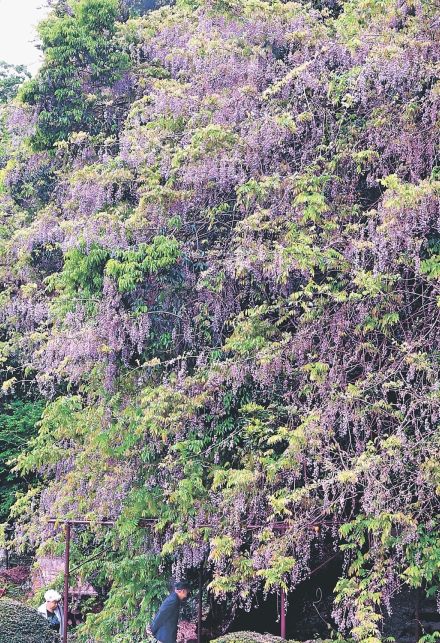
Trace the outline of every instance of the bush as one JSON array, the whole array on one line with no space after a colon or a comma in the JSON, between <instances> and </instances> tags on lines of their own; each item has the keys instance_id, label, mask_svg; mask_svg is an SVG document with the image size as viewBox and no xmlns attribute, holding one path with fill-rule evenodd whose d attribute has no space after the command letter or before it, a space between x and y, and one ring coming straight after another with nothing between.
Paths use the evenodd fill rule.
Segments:
<instances>
[{"instance_id":1,"label":"bush","mask_svg":"<svg viewBox=\"0 0 440 643\"><path fill-rule=\"evenodd\" d=\"M260 633L244 631L245 632L235 632L223 635L211 643L277 643L283 640L279 637L273 635L267 634L260 634Z\"/></svg>"},{"instance_id":2,"label":"bush","mask_svg":"<svg viewBox=\"0 0 440 643\"><path fill-rule=\"evenodd\" d=\"M262 634L254 632L244 631L240 632L236 632L227 634L220 637L210 643L278 643L282 641L285 643L299 643L294 641L286 641L277 636L269 634ZM307 643L327 643L324 641L316 641L314 642L304 642Z\"/></svg>"},{"instance_id":3,"label":"bush","mask_svg":"<svg viewBox=\"0 0 440 643\"><path fill-rule=\"evenodd\" d=\"M45 619L35 610L21 603L5 598L0 599L0 643L42 643L54 643L59 640L58 636L50 629Z\"/></svg>"}]
</instances>

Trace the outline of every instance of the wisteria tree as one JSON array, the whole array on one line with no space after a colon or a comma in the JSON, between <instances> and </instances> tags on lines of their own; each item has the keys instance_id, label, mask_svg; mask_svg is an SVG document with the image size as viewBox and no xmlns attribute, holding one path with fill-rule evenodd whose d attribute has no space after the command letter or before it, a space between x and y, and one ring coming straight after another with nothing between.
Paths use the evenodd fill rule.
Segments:
<instances>
[{"instance_id":1,"label":"wisteria tree","mask_svg":"<svg viewBox=\"0 0 440 643\"><path fill-rule=\"evenodd\" d=\"M7 109L9 159L1 175L1 300L3 391L10 397L25 379L47 402L38 433L18 458L15 471L38 474L40 483L18 498L12 512L18 545L60 548L59 532L47 523L48 516L117 519L112 532L93 527L78 538L73 554L79 559L106 543L111 547L106 560L84 566L95 582L110 583L103 612L89 617L82 633L99 641L133 641L141 637L168 575L184 577L204 563L210 574L209 592L231 605L251 608L257 594L294 588L309 575L315 557L342 551L343 570L335 589L333 617L340 637L371 643L382 640L382 614L403 586L416 587L434 597L439 590L440 546L438 527L440 479L439 449L440 243L440 13L434 3L422 0L353 0L307 4L270 0L186 0L121 23L112 0L82 0L49 20L41 33L51 35L42 72ZM69 60L75 71L75 100L83 111L72 121L52 87L58 31L89 29L82 55ZM93 31L103 35L102 49L89 49ZM117 70L105 68L108 51L117 63ZM151 531L140 527L141 519L155 519ZM55 110L47 112L48 100L55 100Z\"/></svg>"}]
</instances>

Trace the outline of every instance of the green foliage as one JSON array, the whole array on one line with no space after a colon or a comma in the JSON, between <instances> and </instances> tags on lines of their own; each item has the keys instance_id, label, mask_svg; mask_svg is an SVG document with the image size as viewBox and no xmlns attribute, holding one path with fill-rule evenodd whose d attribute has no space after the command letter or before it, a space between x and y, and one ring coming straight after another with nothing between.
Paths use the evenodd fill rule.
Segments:
<instances>
[{"instance_id":1,"label":"green foliage","mask_svg":"<svg viewBox=\"0 0 440 643\"><path fill-rule=\"evenodd\" d=\"M383 513L375 517L359 515L351 522L340 526L340 534L347 542L341 546L341 550L351 550L353 554L348 576L339 580L335 589L337 603L348 597L356 611L357 624L352 631L356 640L378 642L382 639L379 628L380 616L377 610L382 598L382 589L385 585L384 574L384 562L382 557L374 557L366 546L368 542L376 541L383 552L397 546L403 549L404 559L408 565L401 573L402 580L411 587L417 588L424 585L427 596L434 596L438 592L440 580L440 540L438 526L435 522L428 527L422 524L417 526L411 516L404 513L389 514ZM416 531L418 538L411 540L407 539L407 534Z\"/></svg>"},{"instance_id":2,"label":"green foliage","mask_svg":"<svg viewBox=\"0 0 440 643\"><path fill-rule=\"evenodd\" d=\"M202 160L206 157L213 156L223 150L231 149L237 142L237 136L228 128L215 124L211 124L205 127L195 130L188 145L185 148L179 149L172 159L172 167L176 170L185 162L190 160L195 161ZM168 81L168 84L172 85L172 81Z\"/></svg>"},{"instance_id":3,"label":"green foliage","mask_svg":"<svg viewBox=\"0 0 440 643\"><path fill-rule=\"evenodd\" d=\"M101 298L104 276L113 277L117 283L119 291L123 293L130 292L150 274L156 274L174 265L180 254L178 243L175 239L157 235L150 244L142 243L132 250L119 250L113 253L112 259L110 252L96 243L91 244L88 248L83 244L66 252L63 270L48 277L46 281L48 290L57 292L58 296L52 301L52 309L59 317L64 317L67 312L74 310L79 301L92 316L96 308L96 302Z\"/></svg>"},{"instance_id":4,"label":"green foliage","mask_svg":"<svg viewBox=\"0 0 440 643\"><path fill-rule=\"evenodd\" d=\"M423 635L419 640L418 643L436 643L440 638L440 633L439 631L435 631L434 633L428 634Z\"/></svg>"},{"instance_id":5,"label":"green foliage","mask_svg":"<svg viewBox=\"0 0 440 643\"><path fill-rule=\"evenodd\" d=\"M141 243L136 249L119 251L115 253L115 258L110 259L106 264L105 271L108 275L116 280L120 292L130 292L142 281L147 274L155 274L170 267L175 264L180 254L178 242L174 239L163 236L155 236L151 244Z\"/></svg>"},{"instance_id":6,"label":"green foliage","mask_svg":"<svg viewBox=\"0 0 440 643\"><path fill-rule=\"evenodd\" d=\"M90 641L90 634L93 633L93 640L99 642L114 641L118 643L130 643L145 641L146 627L151 620L167 590L166 582L159 568L161 560L158 556L145 554L125 557L121 560L116 559L112 562L104 562L104 570L107 580L112 580L112 585L107 602L108 609L97 614L89 614L85 623L78 635L77 641ZM145 538L145 532L132 530L130 535L130 539ZM126 622L130 622L130 633L126 634Z\"/></svg>"},{"instance_id":7,"label":"green foliage","mask_svg":"<svg viewBox=\"0 0 440 643\"><path fill-rule=\"evenodd\" d=\"M379 18L383 16L387 16L389 21L390 16L395 12L396 4L391 0L345 0L343 4L343 11L336 24L339 32L344 39L350 46L355 47L360 46L360 35L363 29L367 28Z\"/></svg>"},{"instance_id":8,"label":"green foliage","mask_svg":"<svg viewBox=\"0 0 440 643\"><path fill-rule=\"evenodd\" d=\"M440 588L440 533L438 521L431 525L420 525L418 528L419 541L417 545L410 543L405 547L405 559L408 565L402 572L402 577L409 586L415 588L424 587L427 595L432 597L437 595Z\"/></svg>"},{"instance_id":9,"label":"green foliage","mask_svg":"<svg viewBox=\"0 0 440 643\"><path fill-rule=\"evenodd\" d=\"M316 223L320 221L322 216L327 212L328 208L325 197L323 193L323 189L331 177L327 175L322 175L317 176L310 172L296 179L296 187L297 193L294 200L293 205L298 206L302 213L302 220L304 223L311 222Z\"/></svg>"},{"instance_id":10,"label":"green foliage","mask_svg":"<svg viewBox=\"0 0 440 643\"><path fill-rule=\"evenodd\" d=\"M289 223L281 251L285 268L280 280L285 281L293 267L298 268L313 277L317 271L326 272L333 270L343 270L346 265L341 254L332 248L321 249L315 233L306 226L295 223ZM299 197L301 202L306 204L304 215L306 219L319 217L323 204L320 193L301 193ZM308 288L312 288L316 285L309 281Z\"/></svg>"},{"instance_id":11,"label":"green foliage","mask_svg":"<svg viewBox=\"0 0 440 643\"><path fill-rule=\"evenodd\" d=\"M281 587L287 590L288 586L283 579L284 575L291 572L297 561L293 557L285 556L275 556L272 564L265 569L257 571L257 575L264 579L264 588L266 591L275 587L276 588Z\"/></svg>"},{"instance_id":12,"label":"green foliage","mask_svg":"<svg viewBox=\"0 0 440 643\"><path fill-rule=\"evenodd\" d=\"M280 188L281 183L279 175L274 175L257 180L253 178L238 187L236 191L237 197L237 205L241 206L248 210L257 205L263 206L268 196Z\"/></svg>"},{"instance_id":13,"label":"green foliage","mask_svg":"<svg viewBox=\"0 0 440 643\"><path fill-rule=\"evenodd\" d=\"M80 398L76 396L65 397L59 396L56 401L46 407L42 415L37 434L28 441L26 448L22 450L18 458L15 470L26 475L31 471L40 468L45 465L49 466L57 463L64 451L62 442L74 436L79 436L85 428L82 424L84 420Z\"/></svg>"},{"instance_id":14,"label":"green foliage","mask_svg":"<svg viewBox=\"0 0 440 643\"><path fill-rule=\"evenodd\" d=\"M250 354L263 348L267 345L269 340L278 334L276 327L264 318L264 309L257 308L252 310L246 311L237 318L233 332L230 336L225 344L225 350L235 351L239 354Z\"/></svg>"},{"instance_id":15,"label":"green foliage","mask_svg":"<svg viewBox=\"0 0 440 643\"><path fill-rule=\"evenodd\" d=\"M38 643L55 643L59 640L59 636L50 629L45 618L39 614L36 610L28 607L21 603L5 598L0 598L0 643L35 643L38 639Z\"/></svg>"},{"instance_id":16,"label":"green foliage","mask_svg":"<svg viewBox=\"0 0 440 643\"><path fill-rule=\"evenodd\" d=\"M427 257L421 261L420 266L420 273L427 275L428 279L439 280L440 278L440 240L436 239L431 239L428 244L426 252Z\"/></svg>"},{"instance_id":17,"label":"green foliage","mask_svg":"<svg viewBox=\"0 0 440 643\"><path fill-rule=\"evenodd\" d=\"M27 443L36 433L36 427L41 417L44 406L43 401L28 402L19 399L11 402L4 404L0 416L0 523L7 519L9 511L15 500L16 493L25 489L26 483L11 472L8 462L16 457L25 448Z\"/></svg>"},{"instance_id":18,"label":"green foliage","mask_svg":"<svg viewBox=\"0 0 440 643\"><path fill-rule=\"evenodd\" d=\"M77 302L81 302L90 315L94 312L96 301L102 290L104 275L104 269L110 255L109 251L94 243L88 248L83 244L66 252L63 270L48 277L46 281L48 290L57 292L58 296L52 301L52 309L59 317L64 317L66 313L75 309Z\"/></svg>"},{"instance_id":19,"label":"green foliage","mask_svg":"<svg viewBox=\"0 0 440 643\"><path fill-rule=\"evenodd\" d=\"M128 67L128 59L116 43L116 21L118 14L118 0L81 0L72 4L73 14L52 15L38 27L45 56L45 61L38 75L23 86L19 96L22 101L38 108L38 118L36 131L32 138L32 144L36 150L51 149L57 142L66 140L72 132L88 131L94 134L104 131L111 132L115 127L115 122L103 123L99 108L99 103L104 89L120 78L122 74ZM88 78L87 87L84 82L84 75Z\"/></svg>"},{"instance_id":20,"label":"green foliage","mask_svg":"<svg viewBox=\"0 0 440 643\"><path fill-rule=\"evenodd\" d=\"M24 65L11 65L3 61L0 61L0 104L6 103L16 96L20 86L26 79L31 76Z\"/></svg>"}]
</instances>

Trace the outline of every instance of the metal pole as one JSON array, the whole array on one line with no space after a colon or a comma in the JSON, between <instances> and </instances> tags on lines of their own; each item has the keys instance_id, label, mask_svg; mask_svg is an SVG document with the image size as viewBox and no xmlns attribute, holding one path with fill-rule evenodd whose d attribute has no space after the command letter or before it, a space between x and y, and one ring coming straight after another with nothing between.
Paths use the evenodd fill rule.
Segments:
<instances>
[{"instance_id":1,"label":"metal pole","mask_svg":"<svg viewBox=\"0 0 440 643\"><path fill-rule=\"evenodd\" d=\"M67 643L68 619L68 600L69 578L70 552L70 544L71 526L69 522L65 522L65 537L66 541L65 548L65 557L64 582L63 605L64 624L63 637L63 643Z\"/></svg>"},{"instance_id":2,"label":"metal pole","mask_svg":"<svg viewBox=\"0 0 440 643\"><path fill-rule=\"evenodd\" d=\"M422 629L420 619L420 591L418 587L415 591L415 641L419 641L422 634Z\"/></svg>"},{"instance_id":3,"label":"metal pole","mask_svg":"<svg viewBox=\"0 0 440 643\"><path fill-rule=\"evenodd\" d=\"M283 588L281 588L281 593L280 591L281 597L280 613L281 633L281 638L284 639L286 638L286 622L285 601L285 592Z\"/></svg>"},{"instance_id":4,"label":"metal pole","mask_svg":"<svg viewBox=\"0 0 440 643\"><path fill-rule=\"evenodd\" d=\"M199 584L198 607L198 614L197 637L197 643L201 643L202 625L202 618L203 596L203 575L204 567L203 561L199 570Z\"/></svg>"}]
</instances>

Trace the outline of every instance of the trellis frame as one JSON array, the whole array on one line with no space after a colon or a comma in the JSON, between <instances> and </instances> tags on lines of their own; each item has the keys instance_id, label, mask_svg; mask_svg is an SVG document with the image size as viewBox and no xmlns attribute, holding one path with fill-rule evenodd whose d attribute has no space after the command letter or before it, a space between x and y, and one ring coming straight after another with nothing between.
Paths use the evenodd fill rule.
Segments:
<instances>
[{"instance_id":1,"label":"trellis frame","mask_svg":"<svg viewBox=\"0 0 440 643\"><path fill-rule=\"evenodd\" d=\"M63 643L67 643L68 625L68 594L70 570L70 552L71 528L76 526L96 524L106 526L114 526L116 521L114 519L102 520L95 520L55 518L49 518L48 523L56 525L60 524L64 525L66 544L64 558L64 578L63 601L64 630L63 633ZM203 587L203 571L204 567L202 562L199 572L198 614L197 631L197 642L201 643L202 611ZM282 639L286 639L286 593L284 588L280 588L280 635ZM286 531L290 525L280 522L269 525L261 525L253 524L247 525L247 530L253 530L269 526L276 531ZM318 532L319 532L322 526L327 525L333 526L335 523L331 521L321 521L312 523L308 526ZM157 522L157 519L139 519L138 526L145 528L153 527ZM329 562L339 556L339 551L336 554L327 559L310 573L311 576ZM203 525L200 527L212 527L215 525Z\"/></svg>"}]
</instances>

